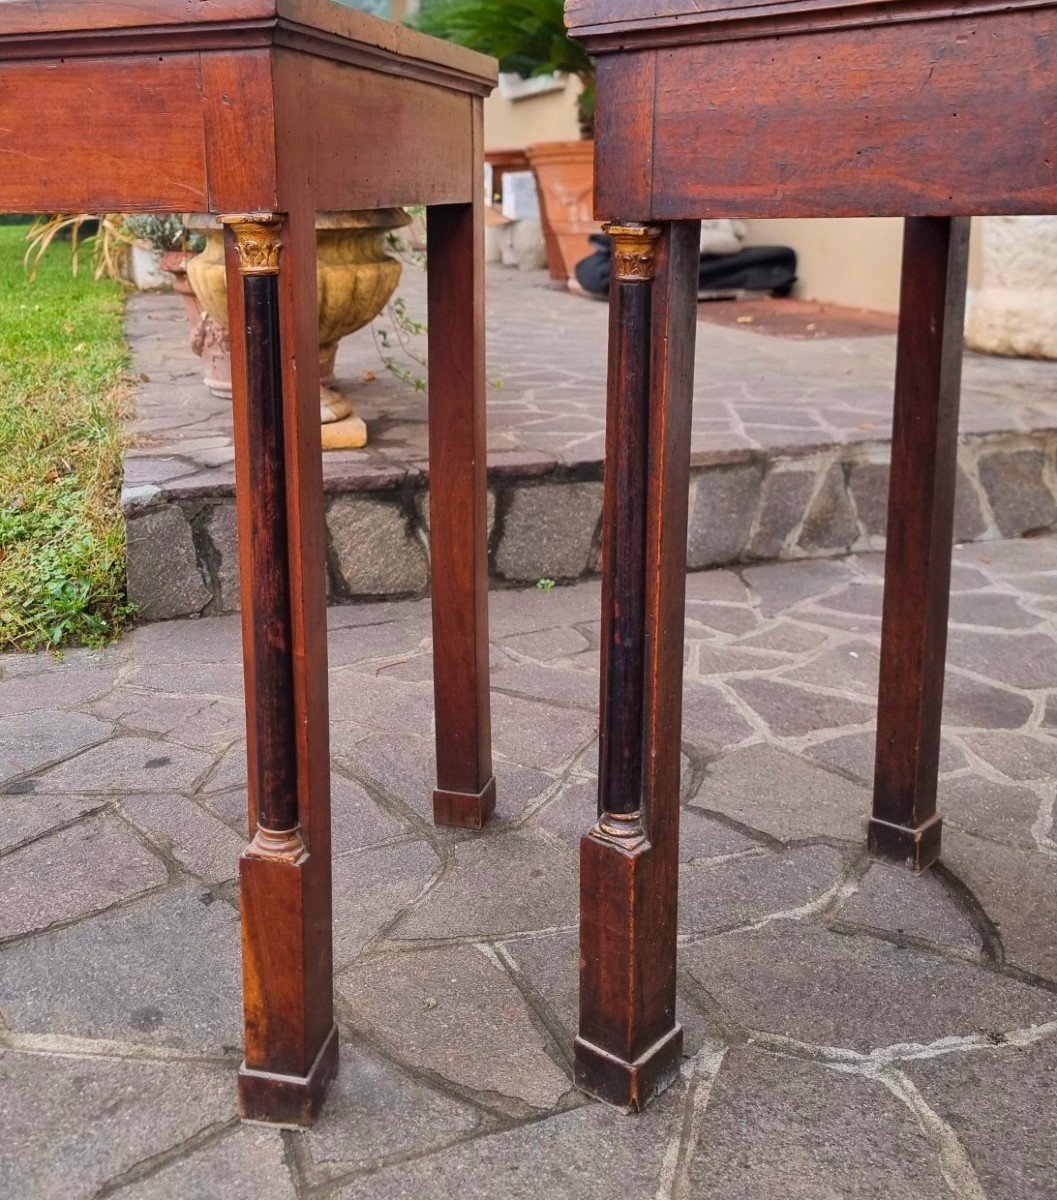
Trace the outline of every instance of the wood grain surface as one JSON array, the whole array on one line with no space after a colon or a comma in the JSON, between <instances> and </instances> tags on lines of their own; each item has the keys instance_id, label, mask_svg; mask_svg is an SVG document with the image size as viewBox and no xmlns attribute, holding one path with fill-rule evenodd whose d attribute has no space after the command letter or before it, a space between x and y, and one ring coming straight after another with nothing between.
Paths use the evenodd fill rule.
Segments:
<instances>
[{"instance_id":1,"label":"wood grain surface","mask_svg":"<svg viewBox=\"0 0 1057 1200\"><path fill-rule=\"evenodd\" d=\"M215 38L221 26L232 36L229 46L237 48L239 35L246 39L263 30L290 33L316 32L324 39L372 53L376 64L388 63L392 73L404 73L412 63L431 66L448 75L450 84L485 92L496 83L496 65L492 58L330 0L90 0L0 0L0 59L4 58L3 39L18 40L28 53L35 41L45 48L63 34L107 35L111 49L117 50L131 33L154 33L164 44L172 46L172 34L180 29L201 40ZM98 46L89 36L72 40L65 52L86 52Z\"/></svg>"},{"instance_id":2,"label":"wood grain surface","mask_svg":"<svg viewBox=\"0 0 1057 1200\"><path fill-rule=\"evenodd\" d=\"M634 411L644 382L646 454L627 457L623 469L607 469L605 513L607 558L603 586L603 652L611 661L618 625L612 616L627 594L639 589L637 636L641 646L639 674L623 673L616 688L609 661L603 663L603 741L611 745L624 726L623 709L641 713L639 728L625 733L635 740L639 773L634 807L641 808L644 841L630 850L592 830L581 841L580 1025L576 1048L577 1082L582 1088L619 1106L638 1109L673 1079L681 1048L681 1032L675 1020L675 994L682 677L690 416L692 407L699 224L685 221L668 227L657 244L655 277L651 284L611 283L611 290L640 289L648 295L644 313L632 302L639 321L621 330L616 317L608 387L611 419L610 445L623 425L622 410ZM629 801L612 786L630 776L626 767L600 781L599 810L617 811ZM636 490L633 506L642 517L621 520L618 491L627 486ZM640 547L617 547L620 537L641 539Z\"/></svg>"},{"instance_id":3,"label":"wood grain surface","mask_svg":"<svg viewBox=\"0 0 1057 1200\"><path fill-rule=\"evenodd\" d=\"M739 41L645 51L630 36L628 53L602 56L599 72L596 214L607 220L633 210L643 219L1010 214L1057 210L1057 9L1024 7L1002 14ZM655 54L655 83L648 128L642 129L644 54Z\"/></svg>"},{"instance_id":4,"label":"wood grain surface","mask_svg":"<svg viewBox=\"0 0 1057 1200\"><path fill-rule=\"evenodd\" d=\"M885 578L871 849L922 869L939 855L940 831L936 808L954 518L958 425L969 235L967 219L914 219L906 221L898 342Z\"/></svg>"}]
</instances>

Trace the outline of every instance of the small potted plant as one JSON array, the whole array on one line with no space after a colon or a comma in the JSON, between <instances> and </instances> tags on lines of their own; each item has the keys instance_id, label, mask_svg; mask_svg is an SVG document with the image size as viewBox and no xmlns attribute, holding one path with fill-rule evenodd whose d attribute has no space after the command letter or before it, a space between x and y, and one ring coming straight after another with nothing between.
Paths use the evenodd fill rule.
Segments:
<instances>
[{"instance_id":1,"label":"small potted plant","mask_svg":"<svg viewBox=\"0 0 1057 1200\"><path fill-rule=\"evenodd\" d=\"M422 31L496 57L501 71L527 78L560 73L577 78L583 87L577 101L581 141L541 143L526 150L537 181L551 276L564 282L572 277L575 264L592 252L588 237L599 230L593 216L593 186L594 164L593 127L596 85L595 64L580 44L567 35L564 20L564 0L427 0L414 22Z\"/></svg>"},{"instance_id":2,"label":"small potted plant","mask_svg":"<svg viewBox=\"0 0 1057 1200\"><path fill-rule=\"evenodd\" d=\"M130 280L138 290L166 290L171 284L168 274L173 266L180 267L186 260L186 235L181 217L173 215L163 216L136 214L125 217L124 228L131 240Z\"/></svg>"},{"instance_id":3,"label":"small potted plant","mask_svg":"<svg viewBox=\"0 0 1057 1200\"><path fill-rule=\"evenodd\" d=\"M74 276L78 275L81 249L90 244L94 278L98 279L107 278L117 282L126 282L131 237L124 228L125 216L119 213L99 215L83 214L51 214L39 216L33 223L26 236L27 246L23 264L34 279L41 260L55 240L68 240L71 244L71 271Z\"/></svg>"}]
</instances>

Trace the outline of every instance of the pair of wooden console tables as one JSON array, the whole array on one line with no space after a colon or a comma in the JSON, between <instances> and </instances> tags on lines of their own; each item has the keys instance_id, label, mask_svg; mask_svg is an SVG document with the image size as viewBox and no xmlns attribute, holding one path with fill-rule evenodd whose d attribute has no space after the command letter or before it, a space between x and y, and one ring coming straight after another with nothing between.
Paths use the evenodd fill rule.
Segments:
<instances>
[{"instance_id":1,"label":"pair of wooden console tables","mask_svg":"<svg viewBox=\"0 0 1057 1200\"><path fill-rule=\"evenodd\" d=\"M998 4L985 0L568 0L569 27L598 58L597 207L614 240L605 511L599 821L582 839L581 1011L576 1080L593 1095L637 1109L675 1076L683 1041L675 1016L678 797L685 552L699 220L706 217L906 215L872 849L923 869L939 854L936 784L949 582L961 337L969 214L1056 211L1054 0ZM192 11L184 0L0 0L0 211L210 211L226 225L232 351L252 839L241 864L246 1044L239 1089L242 1113L263 1120L310 1123L338 1066L331 979L331 888L325 590L316 339L315 212L427 204L429 232L430 472L439 822L481 829L495 805L489 734L482 220L482 100L496 81L492 62L325 0L198 0Z\"/></svg>"}]
</instances>

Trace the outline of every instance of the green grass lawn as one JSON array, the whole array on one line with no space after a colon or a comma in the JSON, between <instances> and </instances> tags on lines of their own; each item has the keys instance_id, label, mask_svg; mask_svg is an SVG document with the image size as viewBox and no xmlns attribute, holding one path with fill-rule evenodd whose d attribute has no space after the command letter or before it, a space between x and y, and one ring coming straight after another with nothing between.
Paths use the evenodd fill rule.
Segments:
<instances>
[{"instance_id":1,"label":"green grass lawn","mask_svg":"<svg viewBox=\"0 0 1057 1200\"><path fill-rule=\"evenodd\" d=\"M69 245L55 243L43 259L35 283L23 271L26 227L0 227L0 650L30 650L79 643L99 646L112 638L130 614L125 599L125 542L119 502L121 475L120 411L123 403L127 350L122 330L123 296L119 285L92 279L90 256L84 253L77 278L71 274Z\"/></svg>"}]
</instances>

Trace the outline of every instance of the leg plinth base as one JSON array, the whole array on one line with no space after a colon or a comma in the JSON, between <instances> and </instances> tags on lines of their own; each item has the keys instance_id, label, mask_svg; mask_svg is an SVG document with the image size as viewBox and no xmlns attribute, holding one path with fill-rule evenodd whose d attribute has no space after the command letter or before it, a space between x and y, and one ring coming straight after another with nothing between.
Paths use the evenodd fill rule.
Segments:
<instances>
[{"instance_id":1,"label":"leg plinth base","mask_svg":"<svg viewBox=\"0 0 1057 1200\"><path fill-rule=\"evenodd\" d=\"M630 1111L640 1111L656 1096L663 1092L677 1077L681 1061L683 1042L682 1026L677 1025L635 1061L627 1061L580 1037L575 1039L575 1083L584 1092L611 1105Z\"/></svg>"},{"instance_id":2,"label":"leg plinth base","mask_svg":"<svg viewBox=\"0 0 1057 1200\"><path fill-rule=\"evenodd\" d=\"M581 839L580 1006L579 1034L575 1044L575 1081L582 1090L619 1108L638 1111L672 1082L678 1071L682 1047L682 1030L675 1020L676 914L677 867L672 871L675 854L666 854L642 838L607 837L605 819Z\"/></svg>"},{"instance_id":3,"label":"leg plinth base","mask_svg":"<svg viewBox=\"0 0 1057 1200\"><path fill-rule=\"evenodd\" d=\"M433 794L434 823L438 825L481 830L493 813L496 805L496 785L494 775L480 792L468 793L436 789Z\"/></svg>"},{"instance_id":4,"label":"leg plinth base","mask_svg":"<svg viewBox=\"0 0 1057 1200\"><path fill-rule=\"evenodd\" d=\"M331 1083L338 1071L338 1031L335 1024L331 1030L306 1076L286 1075L251 1069L242 1063L238 1080L238 1106L240 1115L248 1120L303 1127L311 1126L319 1112Z\"/></svg>"},{"instance_id":5,"label":"leg plinth base","mask_svg":"<svg viewBox=\"0 0 1057 1200\"><path fill-rule=\"evenodd\" d=\"M938 813L916 827L901 826L872 817L869 822L868 833L868 848L871 855L891 860L907 866L916 872L921 872L935 863L940 858L942 819Z\"/></svg>"}]
</instances>

